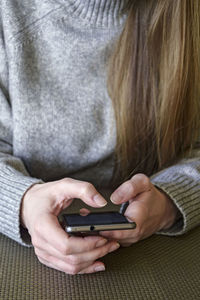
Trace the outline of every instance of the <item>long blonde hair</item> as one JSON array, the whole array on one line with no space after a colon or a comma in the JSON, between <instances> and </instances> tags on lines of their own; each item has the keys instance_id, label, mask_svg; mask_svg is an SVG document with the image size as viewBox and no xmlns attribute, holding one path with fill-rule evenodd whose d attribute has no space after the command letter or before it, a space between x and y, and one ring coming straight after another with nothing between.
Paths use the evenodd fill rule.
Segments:
<instances>
[{"instance_id":1,"label":"long blonde hair","mask_svg":"<svg viewBox=\"0 0 200 300\"><path fill-rule=\"evenodd\" d=\"M115 113L117 130L116 163L115 174L122 179L128 178L135 173L142 172L149 176L177 161L187 151L193 148L200 132L200 0L133 0L128 3L129 14L110 61L108 76L108 90L113 103Z\"/></svg>"}]
</instances>

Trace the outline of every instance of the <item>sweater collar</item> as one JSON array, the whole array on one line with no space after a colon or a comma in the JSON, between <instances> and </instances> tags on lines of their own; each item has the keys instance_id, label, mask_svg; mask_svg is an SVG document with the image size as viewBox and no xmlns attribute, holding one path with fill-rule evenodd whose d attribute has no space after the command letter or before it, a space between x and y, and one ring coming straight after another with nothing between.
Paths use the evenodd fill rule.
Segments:
<instances>
[{"instance_id":1,"label":"sweater collar","mask_svg":"<svg viewBox=\"0 0 200 300\"><path fill-rule=\"evenodd\" d=\"M65 3L70 11L70 15L83 19L91 24L99 26L105 26L107 27L112 26L119 25L123 22L127 15L127 14L128 13L124 12L125 4L126 6L128 0L58 0L61 2Z\"/></svg>"}]
</instances>

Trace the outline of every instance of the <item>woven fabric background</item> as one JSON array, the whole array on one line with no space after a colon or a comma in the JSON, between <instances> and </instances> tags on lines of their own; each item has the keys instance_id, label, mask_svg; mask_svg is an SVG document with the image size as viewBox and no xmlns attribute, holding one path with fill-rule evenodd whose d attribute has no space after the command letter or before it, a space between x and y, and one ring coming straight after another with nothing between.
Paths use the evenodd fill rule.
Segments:
<instances>
[{"instance_id":1,"label":"woven fabric background","mask_svg":"<svg viewBox=\"0 0 200 300\"><path fill-rule=\"evenodd\" d=\"M103 259L106 265L106 271L87 275L79 275L71 276L44 266L37 259L32 248L26 248L21 246L4 236L0 234L0 299L3 300L58 300L62 299L71 300L96 300L151 299L160 300L187 299L192 299L196 300L200 299L200 228L198 227L186 235L179 237L170 237L155 235L128 248L121 248L114 253L110 254Z\"/></svg>"}]
</instances>

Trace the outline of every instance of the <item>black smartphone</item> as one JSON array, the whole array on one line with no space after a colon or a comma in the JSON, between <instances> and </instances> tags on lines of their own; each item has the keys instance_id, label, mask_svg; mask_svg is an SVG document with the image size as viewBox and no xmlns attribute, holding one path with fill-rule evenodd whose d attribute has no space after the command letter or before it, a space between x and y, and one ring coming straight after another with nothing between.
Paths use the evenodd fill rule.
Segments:
<instances>
[{"instance_id":1,"label":"black smartphone","mask_svg":"<svg viewBox=\"0 0 200 300\"><path fill-rule=\"evenodd\" d=\"M136 228L136 223L134 222L129 222L124 215L123 215L118 212L97 212L95 213L89 213L88 215L84 216L77 214L65 214L62 216L63 220L63 226L66 232L71 235L82 236L93 235L97 235L99 231L121 230L125 230L132 229Z\"/></svg>"}]
</instances>

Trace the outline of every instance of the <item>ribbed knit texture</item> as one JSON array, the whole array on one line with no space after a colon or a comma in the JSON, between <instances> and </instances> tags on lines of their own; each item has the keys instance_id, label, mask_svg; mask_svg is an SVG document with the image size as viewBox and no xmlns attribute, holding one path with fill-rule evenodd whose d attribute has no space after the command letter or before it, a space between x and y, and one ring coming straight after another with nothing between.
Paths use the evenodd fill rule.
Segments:
<instances>
[{"instance_id":1,"label":"ribbed knit texture","mask_svg":"<svg viewBox=\"0 0 200 300\"><path fill-rule=\"evenodd\" d=\"M24 244L28 243L26 236L20 233L20 210L21 200L25 192L32 184L56 180L66 177L70 177L91 182L98 188L104 188L109 187L113 169L113 157L116 141L116 132L113 108L106 87L108 61L114 45L122 30L126 15L123 9L128 1L112 0L48 0L44 1L34 0L27 1L11 0L1 0L0 5L0 183L0 231L4 234L19 242ZM152 182L169 194L181 211L184 218L170 229L166 234L180 234L192 228L200 223L200 181L199 168L200 162L199 153L193 158L166 169L153 177Z\"/></svg>"},{"instance_id":2,"label":"ribbed knit texture","mask_svg":"<svg viewBox=\"0 0 200 300\"><path fill-rule=\"evenodd\" d=\"M23 195L28 188L35 183L43 182L37 179L26 176L23 175L23 169L22 172L14 171L10 168L4 168L2 167L0 171L0 192L1 196L0 209L0 216L1 232L7 235L11 238L17 241L21 241L20 226L20 216L19 211L21 199ZM25 239L28 237L25 233L24 236L24 241L22 242L25 246L30 242L29 239Z\"/></svg>"},{"instance_id":3,"label":"ribbed knit texture","mask_svg":"<svg viewBox=\"0 0 200 300\"><path fill-rule=\"evenodd\" d=\"M154 185L158 187L167 193L176 204L179 209L181 213L183 218L175 223L169 230L161 231L160 233L171 235L179 235L183 233L200 224L200 150L193 150L193 159L190 158L181 160L179 163L160 172L151 177L151 181Z\"/></svg>"},{"instance_id":4,"label":"ribbed knit texture","mask_svg":"<svg viewBox=\"0 0 200 300\"><path fill-rule=\"evenodd\" d=\"M121 0L123 1L117 0L83 0L85 1L79 0L68 0L70 1L62 0L57 0L61 3L64 3L67 7L68 11L75 17L77 17L87 21L91 24L95 24L97 26L109 26L118 25L122 23L126 17L126 14L124 14L123 9L128 1L126 0Z\"/></svg>"}]
</instances>

